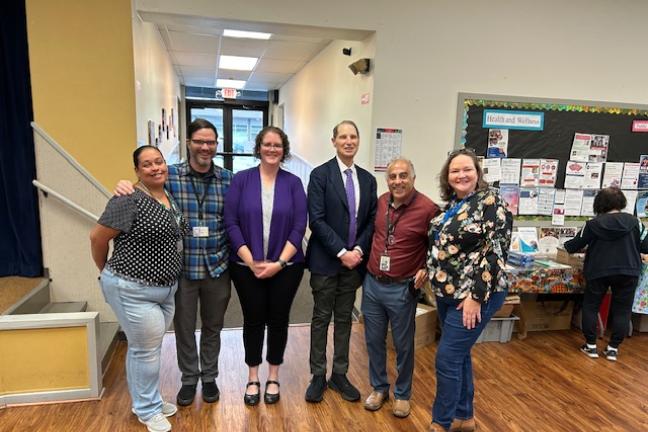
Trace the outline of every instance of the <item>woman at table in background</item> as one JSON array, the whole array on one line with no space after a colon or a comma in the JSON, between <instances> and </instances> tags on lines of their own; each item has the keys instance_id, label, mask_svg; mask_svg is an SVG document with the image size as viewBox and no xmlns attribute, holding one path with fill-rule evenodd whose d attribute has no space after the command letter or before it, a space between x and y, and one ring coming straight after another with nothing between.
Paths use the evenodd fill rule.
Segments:
<instances>
[{"instance_id":1,"label":"woman at table in background","mask_svg":"<svg viewBox=\"0 0 648 432\"><path fill-rule=\"evenodd\" d=\"M182 265L182 240L187 227L179 210L171 197L164 188L167 177L167 164L158 148L151 146L141 146L133 154L135 172L139 180L132 195L112 197L97 224L90 234L92 257L101 273L100 283L106 301L110 305L127 337L126 374L133 412L149 431L170 431L172 426L166 418L178 412L176 406L162 400L159 388L161 347L164 334L169 327L174 314L174 296ZM114 240L114 249L111 258L107 259L110 240Z\"/></svg>"},{"instance_id":2,"label":"woman at table in background","mask_svg":"<svg viewBox=\"0 0 648 432\"><path fill-rule=\"evenodd\" d=\"M436 354L436 376L437 388L430 431L473 431L475 427L473 408L474 391L471 358L471 349L492 316L502 306L509 288L504 269L511 238L512 216L496 191L487 187L476 155L470 149L461 149L450 154L443 167L440 176L440 190L442 199L448 203L444 211L431 221L429 233L430 246L428 260L429 276L436 295L438 312L442 327L442 334Z\"/></svg>"},{"instance_id":3,"label":"woman at table in background","mask_svg":"<svg viewBox=\"0 0 648 432\"><path fill-rule=\"evenodd\" d=\"M244 319L243 334L245 361L249 368L248 379L244 399L246 405L257 405L260 399L260 386L258 370L261 363L265 328L268 328L266 359L270 366L263 399L266 404L276 403L280 399L279 384L279 368L282 363L288 335L289 312L304 271L304 259L302 244L307 218L306 196L300 178L280 168L281 164L290 154L288 137L281 129L270 126L261 130L256 138L254 153L261 163L256 167L238 172L233 178L226 199L224 222L232 247L230 273L240 300Z\"/></svg>"},{"instance_id":4,"label":"woman at table in background","mask_svg":"<svg viewBox=\"0 0 648 432\"><path fill-rule=\"evenodd\" d=\"M586 342L579 349L590 358L598 358L599 354L596 346L598 314L602 300L610 286L612 293L609 320L611 319L611 336L607 347L603 352L607 359L613 361L617 360L619 346L628 332L634 295L641 269L641 260L640 253L648 253L648 239L645 228L639 219L630 214L620 211L626 207L627 201L622 191L617 188L607 188L599 191L594 200L593 207L596 217L586 222L578 235L564 244L564 248L570 253L578 252L587 246L583 270L586 282L582 312L582 330Z\"/></svg>"}]
</instances>

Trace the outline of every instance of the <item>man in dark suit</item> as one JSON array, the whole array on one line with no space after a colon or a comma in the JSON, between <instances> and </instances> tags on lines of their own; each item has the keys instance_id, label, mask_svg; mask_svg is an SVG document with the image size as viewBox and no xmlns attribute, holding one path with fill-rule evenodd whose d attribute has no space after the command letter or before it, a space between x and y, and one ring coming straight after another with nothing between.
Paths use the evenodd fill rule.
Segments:
<instances>
[{"instance_id":1,"label":"man in dark suit","mask_svg":"<svg viewBox=\"0 0 648 432\"><path fill-rule=\"evenodd\" d=\"M308 189L308 201L309 223L312 232L309 240L306 260L311 273L310 283L314 299L314 306L311 328L310 367L313 377L305 395L307 402L320 402L327 385L326 376L326 349L328 328L332 314L334 318L334 356L331 376L327 386L341 394L343 398L350 401L360 400L360 393L346 377L349 360L349 344L353 307L357 288L361 285L366 269L366 259L369 255L374 226L377 198L376 180L370 173L354 164L354 159L359 147L359 132L354 122L345 120L334 127L332 141L337 153L336 157L314 169L311 174Z\"/></svg>"}]
</instances>

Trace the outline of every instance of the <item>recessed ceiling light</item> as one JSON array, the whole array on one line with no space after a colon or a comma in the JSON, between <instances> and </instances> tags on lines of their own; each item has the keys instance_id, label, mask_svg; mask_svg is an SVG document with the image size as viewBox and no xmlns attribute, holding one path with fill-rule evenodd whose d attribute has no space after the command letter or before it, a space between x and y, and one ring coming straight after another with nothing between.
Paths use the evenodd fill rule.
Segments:
<instances>
[{"instance_id":1,"label":"recessed ceiling light","mask_svg":"<svg viewBox=\"0 0 648 432\"><path fill-rule=\"evenodd\" d=\"M258 59L257 57L242 57L238 56L220 55L219 68L221 69L251 71L257 63Z\"/></svg>"},{"instance_id":2,"label":"recessed ceiling light","mask_svg":"<svg viewBox=\"0 0 648 432\"><path fill-rule=\"evenodd\" d=\"M241 89L245 86L246 82L246 81L241 80L223 79L217 79L216 82L216 86L219 88L230 88Z\"/></svg>"},{"instance_id":3,"label":"recessed ceiling light","mask_svg":"<svg viewBox=\"0 0 648 432\"><path fill-rule=\"evenodd\" d=\"M228 37L240 38L244 38L259 39L266 40L270 39L272 34L270 33L255 32L225 29L223 32L223 36Z\"/></svg>"}]
</instances>

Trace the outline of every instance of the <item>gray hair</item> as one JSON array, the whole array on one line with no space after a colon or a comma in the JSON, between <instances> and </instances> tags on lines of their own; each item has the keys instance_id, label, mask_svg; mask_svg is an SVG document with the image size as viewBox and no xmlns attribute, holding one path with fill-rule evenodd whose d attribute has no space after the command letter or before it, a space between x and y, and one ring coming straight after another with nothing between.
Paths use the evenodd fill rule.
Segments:
<instances>
[{"instance_id":1,"label":"gray hair","mask_svg":"<svg viewBox=\"0 0 648 432\"><path fill-rule=\"evenodd\" d=\"M411 175L412 178L415 178L416 176L415 170L413 162L409 159L401 157L397 157L389 162L385 173L385 177L388 178L390 169L391 169L393 165L399 162L402 162L408 165Z\"/></svg>"}]
</instances>

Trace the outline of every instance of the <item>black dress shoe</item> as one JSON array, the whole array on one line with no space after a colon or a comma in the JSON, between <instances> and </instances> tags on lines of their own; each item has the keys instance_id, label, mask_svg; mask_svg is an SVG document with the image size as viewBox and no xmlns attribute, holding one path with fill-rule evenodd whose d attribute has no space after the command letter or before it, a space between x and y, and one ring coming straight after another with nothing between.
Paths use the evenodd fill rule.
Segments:
<instances>
[{"instance_id":1,"label":"black dress shoe","mask_svg":"<svg viewBox=\"0 0 648 432\"><path fill-rule=\"evenodd\" d=\"M258 404L260 400L260 382L256 381L249 381L246 386L246 391L249 386L255 385L258 389L256 394L247 394L247 392L244 396L244 403L249 406L254 406Z\"/></svg>"},{"instance_id":2,"label":"black dress shoe","mask_svg":"<svg viewBox=\"0 0 648 432\"><path fill-rule=\"evenodd\" d=\"M323 394L327 387L325 375L314 375L306 391L305 398L306 402L317 403L323 401Z\"/></svg>"},{"instance_id":3,"label":"black dress shoe","mask_svg":"<svg viewBox=\"0 0 648 432\"><path fill-rule=\"evenodd\" d=\"M337 374L333 373L328 383L329 388L333 389L341 394L342 398L348 401L358 401L360 398L360 394L356 387L351 384L347 378L345 374Z\"/></svg>"},{"instance_id":4,"label":"black dress shoe","mask_svg":"<svg viewBox=\"0 0 648 432\"><path fill-rule=\"evenodd\" d=\"M280 384L278 381L271 380L267 380L269 381L266 381L266 389L264 393L264 402L267 404L272 404L277 403L280 399L280 392L273 394L267 392L268 385L273 384L277 385L279 388Z\"/></svg>"},{"instance_id":5,"label":"black dress shoe","mask_svg":"<svg viewBox=\"0 0 648 432\"><path fill-rule=\"evenodd\" d=\"M179 406L187 406L193 403L196 391L196 385L183 384L179 392L178 392L176 401Z\"/></svg>"},{"instance_id":6,"label":"black dress shoe","mask_svg":"<svg viewBox=\"0 0 648 432\"><path fill-rule=\"evenodd\" d=\"M220 392L218 387L216 383L212 381L213 382L202 382L202 392L203 400L208 403L212 403L218 401L220 396Z\"/></svg>"}]
</instances>

